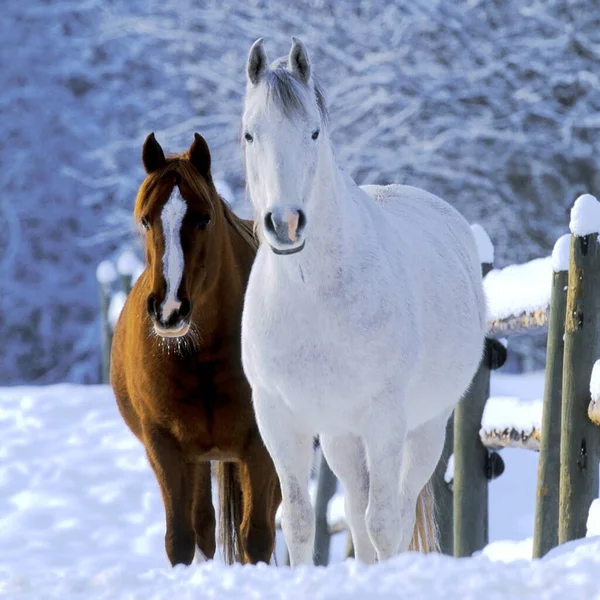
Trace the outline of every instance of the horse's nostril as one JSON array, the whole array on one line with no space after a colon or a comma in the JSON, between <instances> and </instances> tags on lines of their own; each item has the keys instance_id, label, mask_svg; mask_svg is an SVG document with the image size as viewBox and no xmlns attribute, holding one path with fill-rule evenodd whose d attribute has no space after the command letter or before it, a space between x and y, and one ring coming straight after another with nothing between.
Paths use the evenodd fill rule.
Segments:
<instances>
[{"instance_id":1,"label":"horse's nostril","mask_svg":"<svg viewBox=\"0 0 600 600\"><path fill-rule=\"evenodd\" d=\"M185 298L181 301L181 302L179 310L179 315L180 319L186 319L189 315L191 311L191 304L189 300Z\"/></svg>"},{"instance_id":2,"label":"horse's nostril","mask_svg":"<svg viewBox=\"0 0 600 600\"><path fill-rule=\"evenodd\" d=\"M275 231L275 224L273 220L273 212L269 212L265 215L264 220L264 225L266 230L272 233L276 232Z\"/></svg>"},{"instance_id":3,"label":"horse's nostril","mask_svg":"<svg viewBox=\"0 0 600 600\"><path fill-rule=\"evenodd\" d=\"M303 229L306 223L306 218L305 214L302 210L298 210L298 221L297 232L300 233Z\"/></svg>"},{"instance_id":4,"label":"horse's nostril","mask_svg":"<svg viewBox=\"0 0 600 600\"><path fill-rule=\"evenodd\" d=\"M147 311L150 317L157 319L158 317L158 306L155 295L150 295L147 299Z\"/></svg>"}]
</instances>

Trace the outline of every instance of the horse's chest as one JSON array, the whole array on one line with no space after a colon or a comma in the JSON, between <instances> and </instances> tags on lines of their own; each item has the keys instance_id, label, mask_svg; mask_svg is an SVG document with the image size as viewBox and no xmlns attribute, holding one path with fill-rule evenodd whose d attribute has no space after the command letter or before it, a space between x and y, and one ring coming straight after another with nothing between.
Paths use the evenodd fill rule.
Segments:
<instances>
[{"instance_id":1,"label":"horse's chest","mask_svg":"<svg viewBox=\"0 0 600 600\"><path fill-rule=\"evenodd\" d=\"M251 404L250 391L248 384L242 373L208 373L205 365L198 365L195 372L180 374L176 377L160 377L154 376L147 382L140 394L151 421L170 431L180 443L186 454L208 457L216 460L218 454L224 452L229 456L232 450L237 451L239 445L238 441L244 438L248 429L252 427L254 421Z\"/></svg>"},{"instance_id":2,"label":"horse's chest","mask_svg":"<svg viewBox=\"0 0 600 600\"><path fill-rule=\"evenodd\" d=\"M390 327L391 312L381 305L363 307L362 315L336 298L334 308L329 304L312 304L310 300L298 301L292 311L286 309L284 303L262 308L262 313L270 318L249 323L245 333L247 352L254 371L289 402L306 410L311 408L323 418L335 400L341 400L350 410L354 398L362 399L373 394L388 370L394 327Z\"/></svg>"}]
</instances>

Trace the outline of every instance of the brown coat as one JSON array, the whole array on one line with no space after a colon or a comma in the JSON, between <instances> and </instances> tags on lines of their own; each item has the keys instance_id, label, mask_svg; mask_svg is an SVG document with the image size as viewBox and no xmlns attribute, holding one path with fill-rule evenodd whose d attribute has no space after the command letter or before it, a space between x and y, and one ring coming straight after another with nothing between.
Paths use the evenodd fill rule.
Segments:
<instances>
[{"instance_id":1,"label":"brown coat","mask_svg":"<svg viewBox=\"0 0 600 600\"><path fill-rule=\"evenodd\" d=\"M134 216L146 226L146 268L130 293L115 330L111 359L111 381L121 414L131 430L144 445L162 492L167 517L166 552L172 564L191 564L196 546L210 559L215 554L215 519L211 496L210 461L219 461L221 536L227 560L268 561L274 549L274 515L280 501L279 483L271 460L260 437L253 412L250 389L241 365L241 318L244 292L256 250L251 223L237 218L218 195L210 178L210 155L205 141L197 134L188 154L166 159L152 133L144 143L143 158L148 175L138 194ZM188 206L180 233L185 265L179 295L190 301L189 332L183 339L157 336L148 304L150 295L162 301L167 291L161 264L164 244L159 215L176 184Z\"/></svg>"}]
</instances>

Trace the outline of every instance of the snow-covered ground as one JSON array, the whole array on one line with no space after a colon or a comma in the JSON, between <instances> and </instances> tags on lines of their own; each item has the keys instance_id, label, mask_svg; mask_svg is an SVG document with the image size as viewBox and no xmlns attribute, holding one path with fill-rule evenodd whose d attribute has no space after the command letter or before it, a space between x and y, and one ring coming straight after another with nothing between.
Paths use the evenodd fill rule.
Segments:
<instances>
[{"instance_id":1,"label":"snow-covered ground","mask_svg":"<svg viewBox=\"0 0 600 600\"><path fill-rule=\"evenodd\" d=\"M562 598L567 588L571 598L600 598L600 541L588 540L589 544L542 562L516 561L529 556L534 509L537 454L519 450L503 451L507 472L490 486L490 536L493 543L478 557L462 561L439 556L406 555L369 569L352 562L341 563L344 533L334 539L331 567L293 570L281 567L226 567L220 562L170 570L163 548L164 525L162 500L142 448L123 423L108 386L62 386L0 388L0 597L13 599L74 598L195 598L446 598L479 598L484 594L491 598ZM493 375L492 394L539 398L543 379L540 373L527 376ZM337 497L331 512L338 513L341 502Z\"/></svg>"}]
</instances>

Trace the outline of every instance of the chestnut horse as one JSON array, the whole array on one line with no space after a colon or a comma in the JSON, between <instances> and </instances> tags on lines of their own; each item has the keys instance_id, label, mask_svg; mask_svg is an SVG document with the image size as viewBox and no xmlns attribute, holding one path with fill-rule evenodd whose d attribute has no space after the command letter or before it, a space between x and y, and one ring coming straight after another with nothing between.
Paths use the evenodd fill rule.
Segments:
<instances>
[{"instance_id":1,"label":"chestnut horse","mask_svg":"<svg viewBox=\"0 0 600 600\"><path fill-rule=\"evenodd\" d=\"M146 267L130 293L115 330L111 359L111 381L122 418L143 444L161 490L166 514L165 550L172 565L192 563L196 547L209 559L215 555L215 513L212 501L210 461L216 461L219 486L220 537L227 563L269 561L274 549L276 511L281 499L276 470L258 432L252 406L251 391L241 365L241 317L244 293L257 247L250 222L239 219L219 196L211 180L209 147L197 132L188 153L166 158L152 132L144 142L142 158L147 175L138 192L134 214L145 235Z\"/></svg>"}]
</instances>

